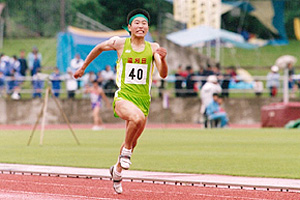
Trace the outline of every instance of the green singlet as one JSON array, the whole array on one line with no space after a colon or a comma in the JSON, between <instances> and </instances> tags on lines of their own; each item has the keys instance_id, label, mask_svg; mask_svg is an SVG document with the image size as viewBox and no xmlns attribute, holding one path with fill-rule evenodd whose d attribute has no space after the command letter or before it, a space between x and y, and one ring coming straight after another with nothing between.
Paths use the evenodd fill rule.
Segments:
<instances>
[{"instance_id":1,"label":"green singlet","mask_svg":"<svg viewBox=\"0 0 300 200\"><path fill-rule=\"evenodd\" d=\"M153 55L151 46L149 42L145 41L145 49L141 52L137 52L132 49L131 44L131 38L127 38L125 42L124 48L121 56L117 62L117 66L116 83L119 89L115 93L113 105L115 118L119 116L115 113L115 102L119 100L127 100L133 103L143 112L145 116L148 116L151 98L150 93L152 80L153 70L154 70L153 63Z\"/></svg>"}]
</instances>

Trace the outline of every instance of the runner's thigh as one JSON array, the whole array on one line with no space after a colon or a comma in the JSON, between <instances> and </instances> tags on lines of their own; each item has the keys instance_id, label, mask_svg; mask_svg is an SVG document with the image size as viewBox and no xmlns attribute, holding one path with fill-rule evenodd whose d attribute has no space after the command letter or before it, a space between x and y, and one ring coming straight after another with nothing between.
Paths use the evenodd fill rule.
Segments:
<instances>
[{"instance_id":1,"label":"runner's thigh","mask_svg":"<svg viewBox=\"0 0 300 200\"><path fill-rule=\"evenodd\" d=\"M132 120L138 117L142 117L145 118L144 113L133 103L129 101L125 100L120 100L115 103L115 110L118 116L123 119L126 120Z\"/></svg>"}]
</instances>

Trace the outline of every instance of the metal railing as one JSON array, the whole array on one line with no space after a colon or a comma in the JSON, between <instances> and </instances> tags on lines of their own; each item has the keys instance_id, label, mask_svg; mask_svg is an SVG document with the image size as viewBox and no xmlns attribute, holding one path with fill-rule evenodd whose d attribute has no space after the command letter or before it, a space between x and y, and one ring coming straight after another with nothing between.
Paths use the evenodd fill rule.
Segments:
<instances>
[{"instance_id":1,"label":"metal railing","mask_svg":"<svg viewBox=\"0 0 300 200\"><path fill-rule=\"evenodd\" d=\"M66 78L54 79L50 79L45 77L37 79L35 79L30 76L24 77L0 77L0 97L9 97L16 90L22 97L31 98L31 94L35 92L37 88L33 87L35 82L41 82L42 87L38 88L40 93L45 93L45 89L49 86L51 87L53 81L60 81L61 88L55 92L62 94L62 98L65 98L68 91L66 87ZM162 95L160 94L166 92L171 96L176 97L178 93L181 94L187 94L196 93L196 96L200 96L199 92L200 93L202 81L206 81L206 77L194 76L191 80L196 86L191 89L187 89L186 86L187 82L186 78L180 77L176 77L171 75L162 82L162 80L158 78L153 80L152 87L152 96L155 97ZM243 83L248 84L249 87L245 88L233 88L223 89L222 92L227 92L231 94L255 94L256 91L265 94L269 94L270 92L269 88L266 87L266 83L267 79L266 76L252 76L253 80L261 81L263 85L263 90L257 91L253 87L253 82L249 83L245 83L242 79L236 79L237 82L235 84ZM85 82L82 80L80 80L80 88L76 90L77 98L83 98L87 97L85 94L85 89L87 85L91 85L91 82ZM294 80L294 87L295 88L291 89L292 95L298 93L299 93L300 79L300 75L295 75L291 78ZM283 93L283 77L280 77L280 88L277 89L279 94ZM114 93L116 89L114 88L105 88L102 86L106 94L107 93ZM182 81L182 88L175 88L175 81ZM226 79L218 79L221 86L223 80L233 81Z\"/></svg>"}]
</instances>

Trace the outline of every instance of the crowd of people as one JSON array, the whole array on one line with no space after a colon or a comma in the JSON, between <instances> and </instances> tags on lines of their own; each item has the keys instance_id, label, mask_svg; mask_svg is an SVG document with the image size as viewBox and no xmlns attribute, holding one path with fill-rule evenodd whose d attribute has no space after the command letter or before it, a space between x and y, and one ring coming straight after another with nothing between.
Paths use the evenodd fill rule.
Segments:
<instances>
[{"instance_id":1,"label":"crowd of people","mask_svg":"<svg viewBox=\"0 0 300 200\"><path fill-rule=\"evenodd\" d=\"M37 81L38 80L37 75L41 70L42 55L38 52L38 48L34 46L31 51L26 58L25 50L21 50L18 58L15 54L11 58L3 53L0 56L0 96L4 95L4 90L6 87L6 93L11 96L15 99L20 99L20 92L21 86L26 79L27 70L29 71L32 81L33 90L40 87L41 82ZM33 94L34 97L38 96L34 90Z\"/></svg>"},{"instance_id":2,"label":"crowd of people","mask_svg":"<svg viewBox=\"0 0 300 200\"><path fill-rule=\"evenodd\" d=\"M19 57L15 55L10 58L6 54L1 54L0 59L0 95L4 94L6 88L6 95L10 96L14 99L21 99L20 91L24 82L29 76L32 87L32 98L41 98L46 79L51 83L52 91L55 97L59 98L62 92L62 83L64 80L67 93L67 97L71 99L75 97L78 90L82 88L84 92L82 97L91 97L93 116L99 116L99 110L97 105L97 99L103 99L107 101L107 96L112 98L117 87L115 82L116 76L115 68L113 69L108 64L103 71L96 72L90 71L76 81L73 76L78 69L83 65L84 62L79 53L72 59L66 73L62 74L57 67L50 75L40 73L42 68L42 56L38 51L37 47L33 47L31 52L26 56L25 51L21 49ZM230 82L239 82L237 75L236 70L233 66L225 68L224 73L221 73L220 66L218 63L215 65L209 65L205 68L200 66L199 72L195 72L191 66L187 66L184 70L180 64L175 74L175 97L195 97L200 96L202 102L200 111L201 117L199 120L204 122L206 127L210 121L219 122L218 126L225 127L228 125L228 119L225 111L221 106L225 98L229 98L229 88ZM273 65L270 72L267 76L266 86L269 90L270 97L276 96L280 87L280 79L279 68ZM260 80L255 80L253 84L253 88L257 97L263 93L263 82ZM95 130L100 129L102 122L101 118L94 117ZM290 77L289 88L292 89L297 83ZM290 76L295 74L293 65L288 66Z\"/></svg>"},{"instance_id":3,"label":"crowd of people","mask_svg":"<svg viewBox=\"0 0 300 200\"><path fill-rule=\"evenodd\" d=\"M220 85L222 89L222 95L226 97L229 97L229 84L232 80L237 82L237 74L234 66L227 67L224 74L222 74L220 70L220 66L218 63L215 65L207 65L206 69L203 68L205 67L200 67L200 70L198 72L194 72L193 68L191 66L187 66L185 71L181 65L177 68L177 70L175 74L175 93L176 97L188 97L197 96L199 91L204 86L207 81L207 78L212 75L214 75L217 77L217 81Z\"/></svg>"},{"instance_id":4,"label":"crowd of people","mask_svg":"<svg viewBox=\"0 0 300 200\"><path fill-rule=\"evenodd\" d=\"M51 83L52 91L56 97L60 97L62 90L62 83L64 80L68 98L75 98L76 93L80 88L87 89L92 86L95 80L105 89L107 96L112 97L116 87L115 82L115 73L108 64L105 69L96 73L92 71L87 74L79 80L75 80L73 76L77 69L83 65L83 59L81 59L80 54L76 54L74 58L71 61L66 73L62 73L58 68L54 68L53 72L50 75L41 73L42 69L42 56L38 51L38 47L33 47L31 52L26 56L25 50L21 50L19 57L15 55L11 57L1 53L0 60L0 96L7 96L17 100L21 98L21 90L24 86L24 81L30 81L32 90L31 93L33 98L41 98L44 87L47 80Z\"/></svg>"},{"instance_id":5,"label":"crowd of people","mask_svg":"<svg viewBox=\"0 0 300 200\"><path fill-rule=\"evenodd\" d=\"M67 69L67 73L62 75L57 67L55 71L51 74L49 78L52 84L52 90L56 97L59 97L62 92L60 91L62 90L61 85L62 81L65 81L66 85L67 95L68 98L75 98L76 92L77 91L82 88L84 92L93 86L94 82L97 82L99 86L101 86L104 90L106 95L112 98L116 88L115 79L115 71L112 70L110 65L106 65L105 69L97 72L91 71L86 74L79 80L75 80L73 76L77 69L82 65L83 61L78 53L75 58L71 62L71 66ZM85 93L82 97L86 97Z\"/></svg>"}]
</instances>

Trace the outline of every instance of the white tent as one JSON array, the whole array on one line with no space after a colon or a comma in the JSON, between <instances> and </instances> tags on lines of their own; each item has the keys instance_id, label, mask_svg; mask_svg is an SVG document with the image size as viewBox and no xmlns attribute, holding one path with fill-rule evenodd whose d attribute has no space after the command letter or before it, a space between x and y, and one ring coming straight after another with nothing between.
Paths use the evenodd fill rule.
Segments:
<instances>
[{"instance_id":1,"label":"white tent","mask_svg":"<svg viewBox=\"0 0 300 200\"><path fill-rule=\"evenodd\" d=\"M221 29L217 29L207 26L198 26L193 28L187 29L172 33L167 35L167 39L178 45L183 46L183 47L192 46L196 45L200 43L207 42L219 39L223 42L228 42L234 45L235 46L242 48L250 49L257 48L258 46L245 42L244 38L239 34L225 30Z\"/></svg>"},{"instance_id":2,"label":"white tent","mask_svg":"<svg viewBox=\"0 0 300 200\"><path fill-rule=\"evenodd\" d=\"M220 43L222 42L229 43L235 46L240 48L253 49L258 47L258 46L245 42L244 38L239 34L225 30L221 29L217 29L207 26L198 26L193 28L187 29L172 33L167 35L167 39L176 44L183 47L193 46L191 47L199 46L204 43L207 42L209 43L208 47L208 51L210 54L210 43L211 41L215 41L216 47L216 61L219 62L220 60Z\"/></svg>"}]
</instances>

